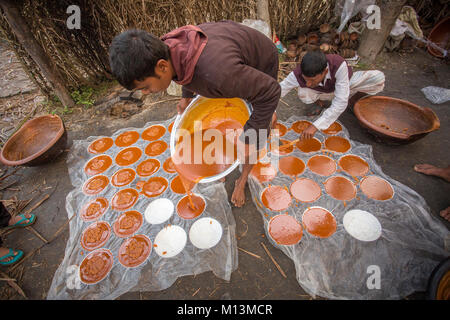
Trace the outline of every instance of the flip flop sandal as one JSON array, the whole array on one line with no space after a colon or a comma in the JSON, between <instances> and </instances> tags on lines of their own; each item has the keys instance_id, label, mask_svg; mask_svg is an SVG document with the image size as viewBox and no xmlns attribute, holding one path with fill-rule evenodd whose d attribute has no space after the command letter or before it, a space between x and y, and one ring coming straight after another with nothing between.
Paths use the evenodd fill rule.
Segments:
<instances>
[{"instance_id":1,"label":"flip flop sandal","mask_svg":"<svg viewBox=\"0 0 450 320\"><path fill-rule=\"evenodd\" d=\"M11 265L17 262L22 258L24 253L20 250L16 250L18 254L14 255L14 249L13 251L10 247L9 252L9 253L1 257L0 258L0 265L6 266ZM8 261L2 261L5 259L10 257L14 257L12 260Z\"/></svg>"},{"instance_id":2,"label":"flip flop sandal","mask_svg":"<svg viewBox=\"0 0 450 320\"><path fill-rule=\"evenodd\" d=\"M32 213L30 218L26 218L24 214L19 214L18 216L22 218L19 221L12 225L7 227L6 229L21 228L29 226L35 223L37 218L36 215L33 214ZM24 224L22 222L29 219L29 222Z\"/></svg>"}]
</instances>

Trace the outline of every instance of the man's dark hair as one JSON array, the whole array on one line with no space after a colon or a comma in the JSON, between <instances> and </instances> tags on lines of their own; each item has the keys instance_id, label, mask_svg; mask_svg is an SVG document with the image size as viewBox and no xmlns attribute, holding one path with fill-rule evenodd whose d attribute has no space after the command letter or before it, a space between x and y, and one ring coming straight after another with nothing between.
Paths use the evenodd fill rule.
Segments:
<instances>
[{"instance_id":1,"label":"man's dark hair","mask_svg":"<svg viewBox=\"0 0 450 320\"><path fill-rule=\"evenodd\" d=\"M315 51L310 51L305 54L301 62L301 70L303 75L307 77L313 77L321 73L326 69L327 65L327 60L325 55L322 51L319 50Z\"/></svg>"},{"instance_id":2,"label":"man's dark hair","mask_svg":"<svg viewBox=\"0 0 450 320\"><path fill-rule=\"evenodd\" d=\"M143 81L146 77L155 76L155 68L156 64L160 59L169 60L170 56L168 47L164 42L154 35L142 30L130 29L118 35L113 39L109 49L109 61L112 73L117 79L120 84L129 90L134 89L134 80Z\"/></svg>"}]
</instances>

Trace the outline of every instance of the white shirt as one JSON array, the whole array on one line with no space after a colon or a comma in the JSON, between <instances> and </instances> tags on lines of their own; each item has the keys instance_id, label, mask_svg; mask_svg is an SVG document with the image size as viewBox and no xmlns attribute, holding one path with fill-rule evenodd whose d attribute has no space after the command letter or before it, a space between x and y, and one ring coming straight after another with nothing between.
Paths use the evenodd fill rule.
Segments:
<instances>
[{"instance_id":1,"label":"white shirt","mask_svg":"<svg viewBox=\"0 0 450 320\"><path fill-rule=\"evenodd\" d=\"M348 75L348 69L345 61L339 66L335 76L336 80L335 87L334 96L330 107L326 109L319 118L315 121L313 123L316 128L320 130L326 130L332 123L336 121L345 110L348 104L348 100L350 92L350 85ZM293 88L299 87L299 90L311 90L318 94L323 94L310 88L301 88L293 72L292 72L280 83L281 89L281 97L283 97ZM323 86L327 79L331 79L330 69L328 63L327 64L328 71L323 81L318 86Z\"/></svg>"}]
</instances>

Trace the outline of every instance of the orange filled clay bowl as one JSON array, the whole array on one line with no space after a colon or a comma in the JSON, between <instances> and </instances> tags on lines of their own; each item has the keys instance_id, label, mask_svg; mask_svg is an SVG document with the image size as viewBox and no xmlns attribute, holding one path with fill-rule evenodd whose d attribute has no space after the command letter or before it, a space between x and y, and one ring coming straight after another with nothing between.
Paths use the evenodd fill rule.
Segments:
<instances>
[{"instance_id":1,"label":"orange filled clay bowl","mask_svg":"<svg viewBox=\"0 0 450 320\"><path fill-rule=\"evenodd\" d=\"M193 204L194 204L195 208L191 207L188 194L179 200L176 207L177 214L182 218L188 220L193 219L201 215L204 211L206 207L206 202L204 198L200 195L196 194L190 194L191 199Z\"/></svg>"},{"instance_id":2,"label":"orange filled clay bowl","mask_svg":"<svg viewBox=\"0 0 450 320\"><path fill-rule=\"evenodd\" d=\"M135 131L128 131L121 134L116 138L115 143L118 147L127 147L133 144L138 141L139 137L139 133Z\"/></svg>"},{"instance_id":3,"label":"orange filled clay bowl","mask_svg":"<svg viewBox=\"0 0 450 320\"><path fill-rule=\"evenodd\" d=\"M324 145L326 149L331 151L340 153L344 153L350 150L351 149L351 145L349 141L349 140L339 136L331 136L325 140Z\"/></svg>"},{"instance_id":4,"label":"orange filled clay bowl","mask_svg":"<svg viewBox=\"0 0 450 320\"><path fill-rule=\"evenodd\" d=\"M94 141L90 144L87 151L93 154L100 154L105 152L110 149L113 145L114 144L114 140L112 138L108 137L103 137L105 138L100 138Z\"/></svg>"},{"instance_id":5,"label":"orange filled clay bowl","mask_svg":"<svg viewBox=\"0 0 450 320\"><path fill-rule=\"evenodd\" d=\"M107 222L103 221L98 221L89 225L82 233L80 242L82 247L87 250L91 251L101 247L106 243L109 238L111 234L111 230L110 226Z\"/></svg>"},{"instance_id":6,"label":"orange filled clay bowl","mask_svg":"<svg viewBox=\"0 0 450 320\"><path fill-rule=\"evenodd\" d=\"M304 162L300 159L296 157L292 156L287 156L279 159L279 170L284 174L290 176L294 178L299 175L303 173L305 166Z\"/></svg>"},{"instance_id":7,"label":"orange filled clay bowl","mask_svg":"<svg viewBox=\"0 0 450 320\"><path fill-rule=\"evenodd\" d=\"M166 151L167 147L168 149L168 145L165 141L159 140L157 140L150 143L149 143L145 149L145 154L148 156L154 157L159 155Z\"/></svg>"},{"instance_id":8,"label":"orange filled clay bowl","mask_svg":"<svg viewBox=\"0 0 450 320\"><path fill-rule=\"evenodd\" d=\"M95 157L88 161L86 165L85 166L84 170L87 175L94 175L99 174L104 172L110 167L112 163L112 159L110 156L106 155L100 155L96 157Z\"/></svg>"},{"instance_id":9,"label":"orange filled clay bowl","mask_svg":"<svg viewBox=\"0 0 450 320\"><path fill-rule=\"evenodd\" d=\"M142 154L142 150L136 147L130 147L120 151L117 155L115 159L116 164L120 166L128 166L136 162L141 158Z\"/></svg>"},{"instance_id":10,"label":"orange filled clay bowl","mask_svg":"<svg viewBox=\"0 0 450 320\"><path fill-rule=\"evenodd\" d=\"M139 164L138 165L136 169L137 174L141 177L145 177L150 176L158 171L160 167L160 162L156 159L148 159L143 161Z\"/></svg>"},{"instance_id":11,"label":"orange filled clay bowl","mask_svg":"<svg viewBox=\"0 0 450 320\"><path fill-rule=\"evenodd\" d=\"M180 176L177 175L175 178L173 178L170 184L171 191L178 194L185 194L186 192L185 187L180 177Z\"/></svg>"},{"instance_id":12,"label":"orange filled clay bowl","mask_svg":"<svg viewBox=\"0 0 450 320\"><path fill-rule=\"evenodd\" d=\"M312 124L311 122L304 120L299 120L301 121L297 121L292 124L291 129L295 131L297 133L301 133Z\"/></svg>"},{"instance_id":13,"label":"orange filled clay bowl","mask_svg":"<svg viewBox=\"0 0 450 320\"><path fill-rule=\"evenodd\" d=\"M275 178L277 174L277 170L272 166L270 162L266 163L258 162L259 163L255 164L250 172L250 175L255 178L261 183L270 181L274 178Z\"/></svg>"},{"instance_id":14,"label":"orange filled clay bowl","mask_svg":"<svg viewBox=\"0 0 450 320\"><path fill-rule=\"evenodd\" d=\"M321 238L327 238L331 236L336 231L337 225L336 220L332 213L325 209L320 207L309 207L303 214L302 219L302 223L307 232L312 235Z\"/></svg>"},{"instance_id":15,"label":"orange filled clay bowl","mask_svg":"<svg viewBox=\"0 0 450 320\"><path fill-rule=\"evenodd\" d=\"M94 251L89 254L85 258L81 263L79 270L79 274L81 282L88 285L96 284L105 278L112 269L114 260L111 251L106 249L101 248Z\"/></svg>"},{"instance_id":16,"label":"orange filled clay bowl","mask_svg":"<svg viewBox=\"0 0 450 320\"><path fill-rule=\"evenodd\" d=\"M97 175L87 180L84 184L82 189L84 194L89 195L93 195L97 194L101 192L107 187L109 183L109 179L107 176L101 175Z\"/></svg>"},{"instance_id":17,"label":"orange filled clay bowl","mask_svg":"<svg viewBox=\"0 0 450 320\"><path fill-rule=\"evenodd\" d=\"M287 147L281 147L284 145L290 143L290 141L288 140L280 139L280 142L278 146L270 144L270 151L277 155L286 155L290 153L294 150L294 144L291 145Z\"/></svg>"},{"instance_id":18,"label":"orange filled clay bowl","mask_svg":"<svg viewBox=\"0 0 450 320\"><path fill-rule=\"evenodd\" d=\"M143 194L148 197L155 197L160 195L166 190L168 186L168 180L162 177L152 177L142 184L142 189L141 194Z\"/></svg>"},{"instance_id":19,"label":"orange filled clay bowl","mask_svg":"<svg viewBox=\"0 0 450 320\"><path fill-rule=\"evenodd\" d=\"M115 172L111 178L111 184L116 187L121 187L125 186L129 184L135 179L136 173L133 169L129 168L119 169L116 173Z\"/></svg>"},{"instance_id":20,"label":"orange filled clay bowl","mask_svg":"<svg viewBox=\"0 0 450 320\"><path fill-rule=\"evenodd\" d=\"M162 137L165 133L166 132L166 128L164 126L160 125L153 125L144 130L141 136L143 140L152 141L157 140Z\"/></svg>"},{"instance_id":21,"label":"orange filled clay bowl","mask_svg":"<svg viewBox=\"0 0 450 320\"><path fill-rule=\"evenodd\" d=\"M327 156L321 155L317 155L310 158L307 163L308 168L314 173L315 173L322 176L329 176L336 172L336 164L334 160Z\"/></svg>"},{"instance_id":22,"label":"orange filled clay bowl","mask_svg":"<svg viewBox=\"0 0 450 320\"><path fill-rule=\"evenodd\" d=\"M305 153L316 152L321 150L322 146L321 141L316 138L313 138L309 139L304 139L300 140L296 143L296 147L301 151Z\"/></svg>"},{"instance_id":23,"label":"orange filled clay bowl","mask_svg":"<svg viewBox=\"0 0 450 320\"><path fill-rule=\"evenodd\" d=\"M322 130L323 133L329 135L333 135L339 133L341 130L342 132L342 127L340 123L336 122L333 122L328 128L324 130Z\"/></svg>"},{"instance_id":24,"label":"orange filled clay bowl","mask_svg":"<svg viewBox=\"0 0 450 320\"><path fill-rule=\"evenodd\" d=\"M129 237L133 234L142 226L143 222L143 217L141 213L133 210L134 211L128 211L121 214L114 222L113 227L114 232L118 237L123 238Z\"/></svg>"},{"instance_id":25,"label":"orange filled clay bowl","mask_svg":"<svg viewBox=\"0 0 450 320\"><path fill-rule=\"evenodd\" d=\"M130 268L134 268L139 266L146 261L149 256L151 252L152 246L151 240L147 236L140 234L141 235L136 235L125 240L120 247L118 253L118 259L121 264L125 267Z\"/></svg>"},{"instance_id":26,"label":"orange filled clay bowl","mask_svg":"<svg viewBox=\"0 0 450 320\"><path fill-rule=\"evenodd\" d=\"M274 130L278 130L279 135L280 137L285 135L286 134L288 130L286 126L280 123L276 123L273 129Z\"/></svg>"},{"instance_id":27,"label":"orange filled clay bowl","mask_svg":"<svg viewBox=\"0 0 450 320\"><path fill-rule=\"evenodd\" d=\"M285 214L280 214L275 216L270 219L268 228L268 232L273 241L280 245L294 245L300 242L303 234L301 224L293 217L289 215Z\"/></svg>"},{"instance_id":28,"label":"orange filled clay bowl","mask_svg":"<svg viewBox=\"0 0 450 320\"><path fill-rule=\"evenodd\" d=\"M368 198L381 201L384 201L392 199L394 195L394 190L392 186L389 182L382 178L372 175L373 176L368 176L362 179L360 183L360 189Z\"/></svg>"},{"instance_id":29,"label":"orange filled clay bowl","mask_svg":"<svg viewBox=\"0 0 450 320\"><path fill-rule=\"evenodd\" d=\"M108 201L106 198L98 198L88 202L86 205L84 205L80 212L80 217L83 221L88 222L97 220L99 218L105 213L109 206Z\"/></svg>"},{"instance_id":30,"label":"orange filled clay bowl","mask_svg":"<svg viewBox=\"0 0 450 320\"><path fill-rule=\"evenodd\" d=\"M344 201L348 201L354 199L356 195L357 190L355 184L347 178L339 176L335 176L327 179L324 183L325 190L329 195L335 199Z\"/></svg>"},{"instance_id":31,"label":"orange filled clay bowl","mask_svg":"<svg viewBox=\"0 0 450 320\"><path fill-rule=\"evenodd\" d=\"M306 178L299 178L292 183L290 187L290 191L293 197L298 201L306 203L310 203L316 201L321 195L321 189L319 185L314 181L310 179Z\"/></svg>"},{"instance_id":32,"label":"orange filled clay bowl","mask_svg":"<svg viewBox=\"0 0 450 320\"><path fill-rule=\"evenodd\" d=\"M114 194L111 200L111 206L113 210L122 211L126 210L132 207L137 201L139 197L139 194L137 190L130 188L125 189L121 190Z\"/></svg>"},{"instance_id":33,"label":"orange filled clay bowl","mask_svg":"<svg viewBox=\"0 0 450 320\"><path fill-rule=\"evenodd\" d=\"M365 160L358 156L354 155L345 155L340 158L338 162L339 165L342 170L350 175L355 177L358 176L365 176L369 171L369 166L368 164Z\"/></svg>"},{"instance_id":34,"label":"orange filled clay bowl","mask_svg":"<svg viewBox=\"0 0 450 320\"><path fill-rule=\"evenodd\" d=\"M176 173L176 170L173 162L171 156L164 161L163 166L164 171L171 174Z\"/></svg>"},{"instance_id":35,"label":"orange filled clay bowl","mask_svg":"<svg viewBox=\"0 0 450 320\"><path fill-rule=\"evenodd\" d=\"M261 201L269 210L279 212L287 209L291 204L292 199L290 194L284 187L278 186L269 186L262 191L261 196Z\"/></svg>"}]
</instances>

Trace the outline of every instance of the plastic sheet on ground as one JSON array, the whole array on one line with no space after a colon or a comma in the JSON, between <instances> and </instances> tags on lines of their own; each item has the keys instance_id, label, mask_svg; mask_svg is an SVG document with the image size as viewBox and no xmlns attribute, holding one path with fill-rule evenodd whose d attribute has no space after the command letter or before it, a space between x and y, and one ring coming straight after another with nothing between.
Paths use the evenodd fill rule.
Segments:
<instances>
[{"instance_id":1,"label":"plastic sheet on ground","mask_svg":"<svg viewBox=\"0 0 450 320\"><path fill-rule=\"evenodd\" d=\"M432 86L428 86L421 89L427 99L434 104L440 104L445 102L450 101L450 89L439 87Z\"/></svg>"},{"instance_id":2,"label":"plastic sheet on ground","mask_svg":"<svg viewBox=\"0 0 450 320\"><path fill-rule=\"evenodd\" d=\"M91 222L85 222L79 217L80 208L90 200L100 196L109 199L120 189L129 187L136 188L137 181L146 180L150 177L141 178L137 176L131 184L125 187L117 188L109 184L103 192L94 196L86 196L82 191L83 183L90 177L85 174L84 167L88 160L96 156L87 151L88 146L99 137L90 137L85 140L74 140L67 162L71 181L75 189L68 194L66 200L66 209L69 219L73 217L70 223L70 236L66 247L64 259L56 271L46 299L114 299L127 292L134 291L158 291L168 288L181 276L198 274L211 270L216 276L228 281L232 273L237 267L237 249L235 237L235 223L223 183L198 184L193 190L194 194L200 194L206 201L205 211L197 218L186 220L178 216L175 210L170 219L161 224L150 224L144 219L143 224L135 234L145 234L151 241L153 246L155 238L159 231L169 225L178 225L187 233L187 241L183 250L172 258L163 258L157 254L153 247L149 256L143 264L134 268L127 268L118 262L118 250L125 239L117 237L112 229L110 238L102 247L110 250L114 258L113 267L107 276L97 284L88 285L80 281L79 266L89 252L80 245L81 234ZM219 242L210 249L199 249L190 242L189 231L193 223L204 217L214 218L221 224L223 231ZM168 147L163 154L156 157L161 163L159 171L152 175L166 178L169 182L169 187L158 197L150 198L140 194L138 201L130 210L136 210L144 215L145 210L150 202L161 197L169 198L175 205L184 195L176 194L170 191L170 182L177 174L170 174L163 170L163 162L171 155ZM160 124L166 128L175 118L160 122L149 122L142 128L122 128L111 136L114 140L119 134L132 129L140 134L151 125ZM111 204L100 220L106 221L112 227L114 222L122 212L111 210ZM110 168L102 174L109 177L120 168L114 161ZM114 159L120 148L114 145L104 153L110 156ZM149 142L139 139L133 146L141 147L142 151ZM135 169L142 160L150 158L144 152L140 160L128 167ZM170 134L167 130L161 139L169 144Z\"/></svg>"},{"instance_id":3,"label":"plastic sheet on ground","mask_svg":"<svg viewBox=\"0 0 450 320\"><path fill-rule=\"evenodd\" d=\"M449 234L445 226L432 215L424 199L413 190L385 175L377 164L372 154L372 147L349 139L349 135L344 126L342 131L336 134L350 140L351 149L343 154L332 153L331 158L337 161L344 154L352 154L362 157L370 166L369 174L378 176L388 181L394 189L393 199L383 201L373 200L363 194L357 181L342 170L332 175L345 177L357 184L357 196L352 200L344 202L333 198L326 193L323 183L328 177L319 176L306 167L304 172L296 178L309 178L320 184L322 195L315 202L309 203L296 202L294 198L289 208L280 212L271 211L262 204L261 193L268 185L289 186L295 180L279 171L273 181L261 183L250 175L249 184L253 201L263 218L267 237L274 246L284 252L295 264L297 281L308 294L333 299L399 299L418 291L425 291L429 276L438 263L449 255L444 243ZM294 245L279 245L271 238L268 229L270 219L276 215L286 213L292 216L301 224L303 212L309 207L321 206L333 214L337 223L336 232L327 238L317 238L308 233L302 223L303 235L300 241ZM378 239L370 242L360 241L349 235L343 225L343 215L351 209L360 209L372 213L381 224L382 232ZM304 153L295 148L293 152L287 155L299 157L306 165L309 158L322 152ZM297 120L313 120L313 118L292 116L287 122L280 122L288 128ZM280 139L295 140L299 135L291 130ZM323 143L328 136L319 131L314 135Z\"/></svg>"}]
</instances>

